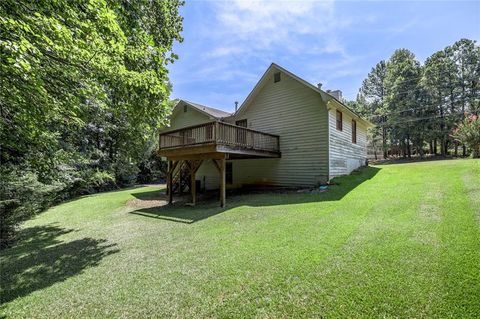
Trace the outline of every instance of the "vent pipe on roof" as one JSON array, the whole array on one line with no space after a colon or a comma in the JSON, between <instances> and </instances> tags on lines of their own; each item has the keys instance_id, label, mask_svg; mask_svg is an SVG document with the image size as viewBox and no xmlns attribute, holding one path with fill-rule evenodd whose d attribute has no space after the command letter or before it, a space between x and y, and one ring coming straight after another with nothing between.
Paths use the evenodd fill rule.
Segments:
<instances>
[{"instance_id":1,"label":"vent pipe on roof","mask_svg":"<svg viewBox=\"0 0 480 319\"><path fill-rule=\"evenodd\" d=\"M317 85L318 89L321 89L322 87L322 83L318 83Z\"/></svg>"},{"instance_id":2,"label":"vent pipe on roof","mask_svg":"<svg viewBox=\"0 0 480 319\"><path fill-rule=\"evenodd\" d=\"M237 112L238 106L238 101L233 102L235 103L235 112Z\"/></svg>"}]
</instances>

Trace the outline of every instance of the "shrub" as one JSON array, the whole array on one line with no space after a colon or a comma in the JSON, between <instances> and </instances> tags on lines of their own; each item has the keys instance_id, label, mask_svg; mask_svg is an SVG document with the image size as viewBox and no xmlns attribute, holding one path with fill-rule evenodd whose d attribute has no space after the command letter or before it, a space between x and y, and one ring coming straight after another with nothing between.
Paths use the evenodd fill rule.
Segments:
<instances>
[{"instance_id":1,"label":"shrub","mask_svg":"<svg viewBox=\"0 0 480 319\"><path fill-rule=\"evenodd\" d=\"M31 171L14 168L12 165L6 167L2 167L0 173L2 182L0 189L0 249L9 245L13 240L16 229L20 223L28 219L33 215L43 210L47 207L61 200L61 193L65 188L65 184L58 182L48 185L39 181L37 174Z\"/></svg>"},{"instance_id":2,"label":"shrub","mask_svg":"<svg viewBox=\"0 0 480 319\"><path fill-rule=\"evenodd\" d=\"M161 157L155 152L152 152L151 156L143 160L138 164L139 172L137 178L137 183L150 183L158 181L164 180L166 176L167 165L167 161L162 161Z\"/></svg>"},{"instance_id":3,"label":"shrub","mask_svg":"<svg viewBox=\"0 0 480 319\"><path fill-rule=\"evenodd\" d=\"M77 173L79 177L75 180L75 184L71 187L70 192L70 197L94 193L96 192L110 190L116 188L115 178L114 174L108 171L103 171L96 169L87 168L82 170Z\"/></svg>"},{"instance_id":4,"label":"shrub","mask_svg":"<svg viewBox=\"0 0 480 319\"><path fill-rule=\"evenodd\" d=\"M459 141L464 144L472 150L472 157L476 158L480 158L480 117L477 115L471 114L466 116L459 126L455 129L453 133L453 137Z\"/></svg>"},{"instance_id":5,"label":"shrub","mask_svg":"<svg viewBox=\"0 0 480 319\"><path fill-rule=\"evenodd\" d=\"M115 179L119 185L126 186L135 184L139 170L135 162L125 159L119 159L114 165L115 175Z\"/></svg>"},{"instance_id":6,"label":"shrub","mask_svg":"<svg viewBox=\"0 0 480 319\"><path fill-rule=\"evenodd\" d=\"M50 172L49 176L54 176L54 180L45 181L41 181L37 173L27 167L21 167L10 165L4 165L0 170L0 176L2 181L0 189L0 249L7 247L13 242L16 231L20 224L34 215L53 205L62 201L79 195L88 194L100 191L110 190L116 187L115 178L113 173L96 169L86 168L80 171L67 166L57 167L56 173Z\"/></svg>"}]
</instances>

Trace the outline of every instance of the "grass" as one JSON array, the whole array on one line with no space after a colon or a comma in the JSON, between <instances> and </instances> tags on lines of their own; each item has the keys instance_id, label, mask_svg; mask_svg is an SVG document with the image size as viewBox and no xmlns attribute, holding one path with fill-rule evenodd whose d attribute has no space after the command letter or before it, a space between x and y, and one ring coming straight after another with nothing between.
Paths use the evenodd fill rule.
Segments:
<instances>
[{"instance_id":1,"label":"grass","mask_svg":"<svg viewBox=\"0 0 480 319\"><path fill-rule=\"evenodd\" d=\"M1 255L1 316L9 318L138 318L142 317L215 318L313 318L478 318L480 314L480 160L450 160L370 167L350 176L337 179L338 184L324 193L281 193L238 195L228 198L226 209L218 208L216 202L206 203L193 207L148 208L136 209L124 204L133 197L142 200L157 196L158 188L144 187L94 195L57 206L25 224L18 244Z\"/></svg>"}]
</instances>

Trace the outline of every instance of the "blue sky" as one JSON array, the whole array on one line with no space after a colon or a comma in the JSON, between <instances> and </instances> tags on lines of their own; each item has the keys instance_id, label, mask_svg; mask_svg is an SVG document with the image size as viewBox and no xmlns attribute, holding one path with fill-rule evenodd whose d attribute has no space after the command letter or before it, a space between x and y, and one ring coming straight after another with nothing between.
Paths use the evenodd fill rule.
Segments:
<instances>
[{"instance_id":1,"label":"blue sky","mask_svg":"<svg viewBox=\"0 0 480 319\"><path fill-rule=\"evenodd\" d=\"M179 60L169 66L170 78L173 87L172 98L180 98L229 111L234 110L234 101L243 101L272 61L314 84L322 81L324 89L341 89L347 99L354 99L363 79L378 61L389 58L396 48L406 48L414 52L418 60L423 63L428 56L462 38L480 41L480 1L382 1L268 1L187 1L181 11L184 21L183 42L174 45L174 52L179 55Z\"/></svg>"}]
</instances>

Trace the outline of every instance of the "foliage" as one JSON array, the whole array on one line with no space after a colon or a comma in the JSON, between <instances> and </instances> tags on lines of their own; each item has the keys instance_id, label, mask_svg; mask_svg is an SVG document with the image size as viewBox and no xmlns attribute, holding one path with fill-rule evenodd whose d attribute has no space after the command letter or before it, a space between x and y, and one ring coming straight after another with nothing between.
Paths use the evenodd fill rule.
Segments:
<instances>
[{"instance_id":1,"label":"foliage","mask_svg":"<svg viewBox=\"0 0 480 319\"><path fill-rule=\"evenodd\" d=\"M37 174L31 171L24 171L14 166L7 166L3 165L0 169L0 176L2 181L0 191L0 207L1 211L0 218L0 248L8 246L11 242L18 223L27 220L33 214L41 211L50 205L56 202L58 194L63 190L65 185L60 183L45 184L39 181Z\"/></svg>"},{"instance_id":2,"label":"foliage","mask_svg":"<svg viewBox=\"0 0 480 319\"><path fill-rule=\"evenodd\" d=\"M475 158L480 158L480 117L477 115L471 114L466 117L460 125L455 129L452 136L472 149L472 156Z\"/></svg>"},{"instance_id":3,"label":"foliage","mask_svg":"<svg viewBox=\"0 0 480 319\"><path fill-rule=\"evenodd\" d=\"M392 145L396 145L397 147L404 148L404 144L412 138L411 134L412 128L419 124L411 122L413 118L420 117L423 112L417 109L420 99L420 89L419 85L422 71L420 64L415 58L413 53L405 49L401 49L396 51L389 60L385 78L385 85L387 88L387 92L385 100L385 106L389 113L388 122L391 128L391 133Z\"/></svg>"},{"instance_id":4,"label":"foliage","mask_svg":"<svg viewBox=\"0 0 480 319\"><path fill-rule=\"evenodd\" d=\"M2 75L0 89L0 162L13 168L12 173L25 171L52 192L57 193L56 183L63 183L62 191L71 196L129 184L135 181L139 163L151 157L146 152L155 138L157 128L164 124L171 107L168 101L170 86L168 79L167 65L177 58L171 51L174 40L181 41L182 20L178 12L181 1L71 0L47 1L5 0L0 3L0 71ZM24 205L23 216L39 211L32 208L35 195L26 195L18 205ZM10 208L1 214L16 215ZM8 201L10 197L2 197L1 201ZM6 187L22 186L14 183Z\"/></svg>"},{"instance_id":5,"label":"foliage","mask_svg":"<svg viewBox=\"0 0 480 319\"><path fill-rule=\"evenodd\" d=\"M89 196L62 204L25 223L18 245L1 253L0 294L3 315L8 318L258 318L477 318L480 311L480 231L478 223L480 160L464 159L385 165L365 168L354 174L335 179L336 185L323 192L305 193L289 192L236 195L228 196L226 209L219 208L216 198L194 206L148 207L151 198L162 198L158 187L139 187Z\"/></svg>"},{"instance_id":6,"label":"foliage","mask_svg":"<svg viewBox=\"0 0 480 319\"><path fill-rule=\"evenodd\" d=\"M430 145L430 153L437 154L437 144L440 143L440 153L446 156L453 146L454 154L458 154L458 142L450 137L450 132L462 120L464 112L480 112L480 48L474 40L462 39L427 58L423 66L417 61L413 53L405 49L396 50L388 61L381 61L373 68L364 81L357 97L356 110L377 125L371 136L375 140L381 135L385 159L388 155L401 154L410 157L413 151L423 157L425 145ZM463 155L467 154L467 145L463 145Z\"/></svg>"},{"instance_id":7,"label":"foliage","mask_svg":"<svg viewBox=\"0 0 480 319\"><path fill-rule=\"evenodd\" d=\"M387 157L387 132L384 124L386 121L385 95L386 95L385 81L387 66L387 64L383 59L372 69L363 82L357 97L357 106L355 109L363 116L370 117L372 123L377 125L374 129L370 131L371 137L370 141L375 151L375 157L378 143L378 138L381 134L382 140L382 149L384 158Z\"/></svg>"}]
</instances>

